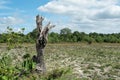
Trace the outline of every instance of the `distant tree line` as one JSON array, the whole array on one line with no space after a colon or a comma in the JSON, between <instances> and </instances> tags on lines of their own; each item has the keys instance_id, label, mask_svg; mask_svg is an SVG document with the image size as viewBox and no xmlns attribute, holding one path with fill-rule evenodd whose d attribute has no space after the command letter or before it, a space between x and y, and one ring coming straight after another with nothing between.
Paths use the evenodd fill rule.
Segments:
<instances>
[{"instance_id":1,"label":"distant tree line","mask_svg":"<svg viewBox=\"0 0 120 80\"><path fill-rule=\"evenodd\" d=\"M52 31L49 35L49 42L53 42L51 43L58 42L86 42L90 43L94 42L101 43L103 42L108 43L120 43L120 33L105 34L101 33L97 33L95 32L87 34L83 32L75 31L72 33L72 32L69 28L65 28L61 30L60 33L60 34L53 32Z\"/></svg>"},{"instance_id":2,"label":"distant tree line","mask_svg":"<svg viewBox=\"0 0 120 80\"><path fill-rule=\"evenodd\" d=\"M48 39L49 37L48 42L52 43L67 42L86 42L90 44L95 42L100 43L104 43L102 42L109 43L120 43L120 33L105 34L101 33L97 33L95 32L87 34L83 32L76 31L72 32L71 29L67 28L64 28L60 30L60 33L57 33L53 32L49 33L48 37ZM13 32L11 28L8 28L8 31L12 31L10 32L0 34L0 43L5 43L10 40L10 39L15 37L19 39L18 40L22 43L23 42L30 43L34 43L36 39L37 35L37 29L35 29L31 32L30 32L27 34L26 35L22 33L18 32ZM16 42L15 40L12 41ZM23 31L25 30L23 29L22 29Z\"/></svg>"}]
</instances>

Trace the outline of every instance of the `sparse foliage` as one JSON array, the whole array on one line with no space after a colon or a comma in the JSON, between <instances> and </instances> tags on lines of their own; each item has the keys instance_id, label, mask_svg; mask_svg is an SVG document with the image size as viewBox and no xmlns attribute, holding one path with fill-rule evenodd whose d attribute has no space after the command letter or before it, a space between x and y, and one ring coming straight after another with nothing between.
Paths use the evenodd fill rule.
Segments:
<instances>
[{"instance_id":1,"label":"sparse foliage","mask_svg":"<svg viewBox=\"0 0 120 80\"><path fill-rule=\"evenodd\" d=\"M17 47L21 47L21 45L23 37L21 36L25 36L23 35L24 29L23 27L21 30L23 32L14 32L12 28L8 27L7 28L7 33L6 38L7 36L6 42L8 46L8 49L11 49Z\"/></svg>"}]
</instances>

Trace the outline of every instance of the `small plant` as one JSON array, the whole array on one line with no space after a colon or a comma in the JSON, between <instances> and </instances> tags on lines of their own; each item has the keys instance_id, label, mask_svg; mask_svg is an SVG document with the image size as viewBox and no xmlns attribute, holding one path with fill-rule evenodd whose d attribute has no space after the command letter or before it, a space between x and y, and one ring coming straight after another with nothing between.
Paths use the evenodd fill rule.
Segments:
<instances>
[{"instance_id":1,"label":"small plant","mask_svg":"<svg viewBox=\"0 0 120 80\"><path fill-rule=\"evenodd\" d=\"M11 61L9 56L5 57L7 56L1 58L3 59L0 59L0 80L14 80L18 77L16 76L14 75L17 74L17 69L14 68L16 67L11 66Z\"/></svg>"},{"instance_id":2,"label":"small plant","mask_svg":"<svg viewBox=\"0 0 120 80\"><path fill-rule=\"evenodd\" d=\"M8 50L18 47L20 48L21 47L22 39L21 35L23 34L24 30L24 28L21 29L21 32L14 32L12 28L8 27L7 28L7 42L6 42L8 46Z\"/></svg>"},{"instance_id":3,"label":"small plant","mask_svg":"<svg viewBox=\"0 0 120 80\"><path fill-rule=\"evenodd\" d=\"M60 69L56 69L49 73L48 72L48 77L47 75L46 80L52 80L57 79L58 80L62 80L63 77L65 80L65 75L71 74L71 69L69 68L62 68Z\"/></svg>"},{"instance_id":4,"label":"small plant","mask_svg":"<svg viewBox=\"0 0 120 80\"><path fill-rule=\"evenodd\" d=\"M30 56L30 54L27 54L23 56L24 60L22 64L22 68L26 71L30 72L31 71L35 68L35 64L37 63L33 62L33 61Z\"/></svg>"}]
</instances>

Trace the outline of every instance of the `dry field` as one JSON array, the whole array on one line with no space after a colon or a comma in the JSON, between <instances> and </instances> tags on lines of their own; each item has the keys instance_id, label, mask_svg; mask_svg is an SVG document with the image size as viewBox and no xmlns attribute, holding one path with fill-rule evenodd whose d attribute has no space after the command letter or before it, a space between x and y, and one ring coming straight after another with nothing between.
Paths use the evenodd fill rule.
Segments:
<instances>
[{"instance_id":1,"label":"dry field","mask_svg":"<svg viewBox=\"0 0 120 80\"><path fill-rule=\"evenodd\" d=\"M94 44L78 43L63 43L61 44L48 44L45 49L44 53L46 66L47 68L47 73L51 74L52 73L56 70L66 69L70 69L68 72L64 73L65 74L61 76L53 79L57 80L120 80L120 44L100 43L102 44L92 43ZM32 55L36 54L35 45L33 44L23 44L25 45L21 48L19 48L8 50L7 50L5 45L1 43L0 48L0 59L4 58L2 57L8 57L6 58L5 59L6 65L4 66L10 66L14 68L15 66L20 67L20 66L23 61L23 55L28 54ZM30 74L26 76L33 75L31 76L35 78L34 79L30 77L30 78L23 76L21 76L25 78L21 78L21 80L23 79L32 80L39 80L40 77L36 76L38 74ZM6 80L6 78L3 78L1 75L0 78L1 79ZM45 80L45 78L41 78L41 80ZM2 73L4 72L0 71L0 74ZM52 79L50 79L46 78L49 80L54 80ZM1 68L0 68L1 71L3 69ZM1 62L0 67L2 64Z\"/></svg>"}]
</instances>

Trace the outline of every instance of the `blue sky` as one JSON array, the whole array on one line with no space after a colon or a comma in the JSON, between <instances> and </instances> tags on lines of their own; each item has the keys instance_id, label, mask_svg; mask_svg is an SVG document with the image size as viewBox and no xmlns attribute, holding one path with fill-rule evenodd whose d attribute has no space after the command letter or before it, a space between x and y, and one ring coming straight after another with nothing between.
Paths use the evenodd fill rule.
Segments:
<instances>
[{"instance_id":1,"label":"blue sky","mask_svg":"<svg viewBox=\"0 0 120 80\"><path fill-rule=\"evenodd\" d=\"M77 31L89 33L91 32L106 33L119 33L120 31L120 0L0 0L0 33L5 32L7 26L13 27L15 31L17 31L21 30L19 29L24 27L25 29L25 33L27 33L31 31L36 27L35 21L35 17L38 13L39 14L46 18L45 19L43 23L45 24L43 25L47 24L47 22L51 21L51 23L56 25L56 27L50 31L58 32L63 28L67 27L71 29L73 31Z\"/></svg>"},{"instance_id":2,"label":"blue sky","mask_svg":"<svg viewBox=\"0 0 120 80\"><path fill-rule=\"evenodd\" d=\"M35 16L38 14L44 14L36 9L38 8L38 7L47 3L49 1L47 0L0 0L0 31L3 32L5 31L7 26L9 26L13 28L15 29L13 30L19 30L21 28L25 27L25 33L27 33L31 31L36 27L35 22Z\"/></svg>"}]
</instances>

